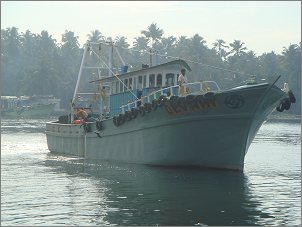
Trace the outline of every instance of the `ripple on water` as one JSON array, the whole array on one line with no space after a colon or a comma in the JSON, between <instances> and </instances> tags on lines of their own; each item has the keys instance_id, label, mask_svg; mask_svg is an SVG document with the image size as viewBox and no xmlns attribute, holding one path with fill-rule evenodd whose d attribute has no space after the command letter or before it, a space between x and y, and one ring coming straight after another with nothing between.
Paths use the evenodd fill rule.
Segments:
<instances>
[{"instance_id":1,"label":"ripple on water","mask_svg":"<svg viewBox=\"0 0 302 227\"><path fill-rule=\"evenodd\" d=\"M104 162L89 162L84 165L84 161L80 159L49 154L47 149L44 131L46 120L12 120L2 121L4 133L2 137L1 154L1 225L8 225L161 225L300 225L301 201L301 168L300 129L300 125L281 123L268 123L263 125L250 148L246 160L244 174L230 171L194 170L160 168Z\"/></svg>"}]
</instances>

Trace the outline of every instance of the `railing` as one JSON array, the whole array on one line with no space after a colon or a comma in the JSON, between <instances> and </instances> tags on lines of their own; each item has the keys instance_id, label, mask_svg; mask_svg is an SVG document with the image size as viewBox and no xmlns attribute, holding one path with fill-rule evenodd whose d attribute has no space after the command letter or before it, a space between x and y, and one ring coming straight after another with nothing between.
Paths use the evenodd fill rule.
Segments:
<instances>
[{"instance_id":1,"label":"railing","mask_svg":"<svg viewBox=\"0 0 302 227\"><path fill-rule=\"evenodd\" d=\"M141 105L145 103L151 103L149 102L157 98L157 96L167 94L169 91L171 96L175 95L174 90L174 88L179 88L179 85L174 85L176 86L172 86L165 88L160 89L152 92L146 96L142 97L141 98L131 102L120 107L123 114L126 110L130 111L132 107L133 108L137 108L138 106L138 102ZM219 91L220 89L216 82L214 81L204 81L202 82L187 83L186 82L185 87L186 94L195 94L199 93L200 95L200 92L205 93L211 90L212 91ZM206 84L211 84L215 86L211 88Z\"/></svg>"}]
</instances>

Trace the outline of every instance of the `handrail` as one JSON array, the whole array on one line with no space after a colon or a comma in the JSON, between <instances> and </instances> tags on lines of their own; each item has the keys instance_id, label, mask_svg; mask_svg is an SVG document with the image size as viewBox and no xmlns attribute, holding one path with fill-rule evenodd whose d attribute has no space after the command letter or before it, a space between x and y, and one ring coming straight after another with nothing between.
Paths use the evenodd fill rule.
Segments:
<instances>
[{"instance_id":1,"label":"handrail","mask_svg":"<svg viewBox=\"0 0 302 227\"><path fill-rule=\"evenodd\" d=\"M153 96L154 96L154 100L156 96L159 92L162 96L163 92L163 91L170 90L171 95L173 95L173 88L175 88L179 87L179 85L175 85L173 86L172 86L160 89L152 92L146 96L142 97L141 98L134 101L130 102L127 104L121 106L122 113L125 113L126 110L131 110L131 105L133 105L134 103L134 107L137 108L137 103L139 102L143 103L146 98L148 103L149 101L150 103L150 97ZM203 89L203 84L206 83L210 82L215 84L217 87L219 91L220 89L219 87L215 81L203 81L201 82L186 83L185 86L186 87L189 85L193 85L200 84L200 91L204 90ZM127 109L124 108L128 107L127 108ZM191 94L190 92L189 94Z\"/></svg>"}]
</instances>

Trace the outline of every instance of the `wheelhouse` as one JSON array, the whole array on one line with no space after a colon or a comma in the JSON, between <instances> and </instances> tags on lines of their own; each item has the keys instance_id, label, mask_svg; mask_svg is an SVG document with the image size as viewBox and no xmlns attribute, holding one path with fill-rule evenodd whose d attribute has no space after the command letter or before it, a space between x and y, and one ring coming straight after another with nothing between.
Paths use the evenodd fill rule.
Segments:
<instances>
[{"instance_id":1,"label":"wheelhouse","mask_svg":"<svg viewBox=\"0 0 302 227\"><path fill-rule=\"evenodd\" d=\"M113 116L119 114L122 106L135 101L136 100L141 99L158 90L162 90L161 94L169 92L173 95L177 95L178 93L177 83L179 75L181 69L184 68L188 71L192 71L190 67L185 61L181 60L176 60L170 62L159 65L154 66L131 72L121 74L114 76L108 77L95 81L101 87L106 84L110 85L109 99L108 101L109 105L109 109L110 116ZM161 95L159 93L157 96ZM172 89L169 87L173 87Z\"/></svg>"}]
</instances>

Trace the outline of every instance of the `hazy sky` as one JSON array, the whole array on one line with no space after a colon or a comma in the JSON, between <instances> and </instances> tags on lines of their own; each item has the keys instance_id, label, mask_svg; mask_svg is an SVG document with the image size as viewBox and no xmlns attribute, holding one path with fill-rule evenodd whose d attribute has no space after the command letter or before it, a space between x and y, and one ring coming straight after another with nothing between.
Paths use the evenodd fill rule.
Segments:
<instances>
[{"instance_id":1,"label":"hazy sky","mask_svg":"<svg viewBox=\"0 0 302 227\"><path fill-rule=\"evenodd\" d=\"M205 39L208 47L212 47L212 43L217 39L222 39L229 43L236 39L243 41L248 49L255 51L257 55L274 50L275 52L280 53L285 45L286 48L291 44L298 44L301 40L301 1L234 1L230 2L225 1L132 1L63 1L1 1L1 29L14 26L19 28L19 32L24 32L28 29L34 33L39 33L43 30L47 30L57 41L61 43L61 36L66 29L74 32L79 37L80 45L87 41L87 34L98 28L105 37L126 36L129 44L132 45L134 37L141 36L141 31L146 30L151 23L157 23L158 27L164 31L164 37L173 36L177 37L184 36L191 37L197 33Z\"/></svg>"}]
</instances>

